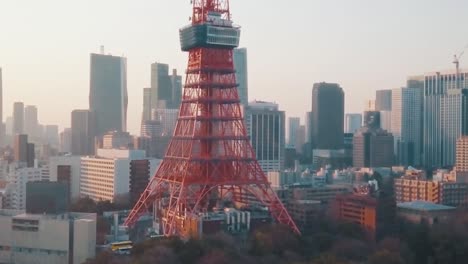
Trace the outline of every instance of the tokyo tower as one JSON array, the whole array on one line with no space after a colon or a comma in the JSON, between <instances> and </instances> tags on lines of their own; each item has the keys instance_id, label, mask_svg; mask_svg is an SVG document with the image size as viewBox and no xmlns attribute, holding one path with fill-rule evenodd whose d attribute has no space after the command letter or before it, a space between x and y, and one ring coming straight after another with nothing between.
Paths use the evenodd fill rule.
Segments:
<instances>
[{"instance_id":1,"label":"tokyo tower","mask_svg":"<svg viewBox=\"0 0 468 264\"><path fill-rule=\"evenodd\" d=\"M181 235L186 224L185 219L189 216L212 211L218 201L228 198L235 204L249 205L253 200L267 208L272 217L279 223L289 226L296 234L300 233L296 225L270 185L256 158L247 134L239 99L233 61L233 49L239 46L240 28L232 23L229 5L229 0L193 0L193 12L190 25L180 30L180 39L182 51L190 52L184 89L178 119L174 133L165 155L163 162L125 221L126 226L132 227L141 216L151 211L160 221L164 236Z\"/></svg>"}]
</instances>

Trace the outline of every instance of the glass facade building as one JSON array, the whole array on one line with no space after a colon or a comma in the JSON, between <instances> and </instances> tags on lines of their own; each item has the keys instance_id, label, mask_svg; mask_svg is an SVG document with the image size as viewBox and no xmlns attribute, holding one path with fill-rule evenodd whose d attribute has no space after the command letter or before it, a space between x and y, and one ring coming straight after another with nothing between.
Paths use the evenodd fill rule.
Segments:
<instances>
[{"instance_id":1,"label":"glass facade building","mask_svg":"<svg viewBox=\"0 0 468 264\"><path fill-rule=\"evenodd\" d=\"M234 66L236 71L236 80L239 84L238 89L239 98L243 106L248 106L248 70L247 49L245 48L233 49Z\"/></svg>"},{"instance_id":2,"label":"glass facade building","mask_svg":"<svg viewBox=\"0 0 468 264\"><path fill-rule=\"evenodd\" d=\"M438 72L424 75L424 118L423 129L424 133L423 140L423 160L426 168L452 166L455 164L456 149L456 142L459 137L468 133L468 72L464 71L457 76L454 70L449 72Z\"/></svg>"},{"instance_id":3,"label":"glass facade building","mask_svg":"<svg viewBox=\"0 0 468 264\"><path fill-rule=\"evenodd\" d=\"M91 54L91 65L90 94L89 98L90 104L90 110L95 113L96 121L96 130L98 136L102 136L110 131L126 132L127 112L128 99L127 90L127 79L126 58L115 56L99 54Z\"/></svg>"}]
</instances>

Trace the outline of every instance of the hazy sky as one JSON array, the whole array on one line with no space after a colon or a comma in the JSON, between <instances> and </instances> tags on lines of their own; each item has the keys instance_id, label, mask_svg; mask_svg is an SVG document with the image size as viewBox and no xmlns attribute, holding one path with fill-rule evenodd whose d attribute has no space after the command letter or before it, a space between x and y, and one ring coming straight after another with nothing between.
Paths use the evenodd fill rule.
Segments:
<instances>
[{"instance_id":1,"label":"hazy sky","mask_svg":"<svg viewBox=\"0 0 468 264\"><path fill-rule=\"evenodd\" d=\"M407 76L426 72L453 68L451 57L468 43L468 0L231 0L231 9L235 23L242 26L241 46L249 49L249 98L276 101L288 116L303 116L311 107L311 88L314 82L338 82L346 90L346 112L361 112L365 99L373 98L375 89L390 89L404 85ZM89 82L89 53L99 51L99 46L104 44L108 53L127 56L128 61L129 118L128 127L133 134L139 132L142 104L142 88L150 85L150 64L155 61L167 63L182 72L186 66L187 54L180 51L178 29L188 23L191 9L190 0L0 0L0 65L3 69L4 89L4 118L11 115L13 101L23 101L26 105L38 105L40 122L44 124L59 124L61 128L70 126L70 110L88 108Z\"/></svg>"}]
</instances>

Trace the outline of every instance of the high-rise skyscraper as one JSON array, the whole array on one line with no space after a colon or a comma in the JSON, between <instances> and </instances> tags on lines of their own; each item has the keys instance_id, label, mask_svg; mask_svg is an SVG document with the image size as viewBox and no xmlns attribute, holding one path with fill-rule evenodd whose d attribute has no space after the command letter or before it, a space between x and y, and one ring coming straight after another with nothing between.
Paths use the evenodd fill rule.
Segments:
<instances>
[{"instance_id":1,"label":"high-rise skyscraper","mask_svg":"<svg viewBox=\"0 0 468 264\"><path fill-rule=\"evenodd\" d=\"M275 171L282 171L284 166L285 140L285 112L279 110L278 104L267 102L255 101L250 103L246 109L245 116L247 131L250 137L252 145L256 154L258 161L264 172Z\"/></svg>"},{"instance_id":2,"label":"high-rise skyscraper","mask_svg":"<svg viewBox=\"0 0 468 264\"><path fill-rule=\"evenodd\" d=\"M82 156L94 154L94 145L96 133L96 121L94 113L88 110L74 110L71 114L71 151L73 155L78 155Z\"/></svg>"},{"instance_id":3,"label":"high-rise skyscraper","mask_svg":"<svg viewBox=\"0 0 468 264\"><path fill-rule=\"evenodd\" d=\"M375 110L378 111L391 111L392 109L392 90L378 90L376 91Z\"/></svg>"},{"instance_id":4,"label":"high-rise skyscraper","mask_svg":"<svg viewBox=\"0 0 468 264\"><path fill-rule=\"evenodd\" d=\"M13 106L13 135L19 134L23 134L24 130L24 103L20 102L15 102Z\"/></svg>"},{"instance_id":5,"label":"high-rise skyscraper","mask_svg":"<svg viewBox=\"0 0 468 264\"><path fill-rule=\"evenodd\" d=\"M116 131L125 132L126 130L128 97L127 92L127 79L126 58L108 55L98 54L91 54L90 100L90 110L95 114L97 127L96 125L97 136L102 136L110 131Z\"/></svg>"},{"instance_id":6,"label":"high-rise skyscraper","mask_svg":"<svg viewBox=\"0 0 468 264\"><path fill-rule=\"evenodd\" d=\"M303 125L299 127L296 132L295 139L296 140L294 146L295 144L296 153L303 153L303 147L306 142L306 126Z\"/></svg>"},{"instance_id":7,"label":"high-rise skyscraper","mask_svg":"<svg viewBox=\"0 0 468 264\"><path fill-rule=\"evenodd\" d=\"M378 111L380 118L380 127L384 130L388 131L392 131L392 111L380 111L379 113Z\"/></svg>"},{"instance_id":8,"label":"high-rise skyscraper","mask_svg":"<svg viewBox=\"0 0 468 264\"><path fill-rule=\"evenodd\" d=\"M345 133L350 133L354 134L356 131L362 127L362 114L346 114L345 119Z\"/></svg>"},{"instance_id":9,"label":"high-rise skyscraper","mask_svg":"<svg viewBox=\"0 0 468 264\"><path fill-rule=\"evenodd\" d=\"M288 145L296 147L295 146L296 142L296 138L297 130L299 129L300 125L300 118L298 117L292 117L288 118Z\"/></svg>"},{"instance_id":10,"label":"high-rise skyscraper","mask_svg":"<svg viewBox=\"0 0 468 264\"><path fill-rule=\"evenodd\" d=\"M35 152L35 148L34 144L30 143L28 143L28 136L24 134L17 134L15 135L14 144L14 151L15 161L24 163L27 167L34 167Z\"/></svg>"},{"instance_id":11,"label":"high-rise skyscraper","mask_svg":"<svg viewBox=\"0 0 468 264\"><path fill-rule=\"evenodd\" d=\"M421 148L422 132L423 102L423 88L421 84L418 88L416 82L412 82L413 87L393 89L392 94L392 119L391 130L395 140L395 151L397 162L401 165L406 165L417 166L421 165Z\"/></svg>"},{"instance_id":12,"label":"high-rise skyscraper","mask_svg":"<svg viewBox=\"0 0 468 264\"><path fill-rule=\"evenodd\" d=\"M182 77L177 75L177 71L173 69L172 75L169 75L169 66L170 65L156 62L151 65L151 109L178 109L180 104L182 91Z\"/></svg>"},{"instance_id":13,"label":"high-rise skyscraper","mask_svg":"<svg viewBox=\"0 0 468 264\"><path fill-rule=\"evenodd\" d=\"M59 129L57 125L46 125L45 128L45 138L48 144L53 145L51 146L58 147L59 145Z\"/></svg>"},{"instance_id":14,"label":"high-rise skyscraper","mask_svg":"<svg viewBox=\"0 0 468 264\"><path fill-rule=\"evenodd\" d=\"M314 149L325 149L329 150L336 149L342 149L344 142L344 93L342 88L338 84L326 83L316 83L313 88L312 97L313 126L312 129L312 141Z\"/></svg>"},{"instance_id":15,"label":"high-rise skyscraper","mask_svg":"<svg viewBox=\"0 0 468 264\"><path fill-rule=\"evenodd\" d=\"M32 106L30 105L25 107L24 114L24 133L28 135L30 139L31 138L37 138L41 136L38 132L38 111L36 106Z\"/></svg>"},{"instance_id":16,"label":"high-rise skyscraper","mask_svg":"<svg viewBox=\"0 0 468 264\"><path fill-rule=\"evenodd\" d=\"M172 91L172 108L178 109L181 103L182 93L182 76L178 75L176 69L173 69L172 74L170 77L171 81Z\"/></svg>"},{"instance_id":17,"label":"high-rise skyscraper","mask_svg":"<svg viewBox=\"0 0 468 264\"><path fill-rule=\"evenodd\" d=\"M379 128L376 129L367 127L363 127L353 136L353 166L359 168L389 167L393 166L394 156L394 140L392 134Z\"/></svg>"},{"instance_id":18,"label":"high-rise skyscraper","mask_svg":"<svg viewBox=\"0 0 468 264\"><path fill-rule=\"evenodd\" d=\"M424 166L429 167L438 167L451 166L455 165L456 141L461 135L468 135L468 71L462 71L457 77L455 71L429 73L424 76L424 94L423 149L423 158Z\"/></svg>"},{"instance_id":19,"label":"high-rise skyscraper","mask_svg":"<svg viewBox=\"0 0 468 264\"><path fill-rule=\"evenodd\" d=\"M236 80L239 84L238 88L238 92L241 103L243 106L247 106L249 101L248 100L248 71L247 48L239 48L233 50L234 65L236 72Z\"/></svg>"},{"instance_id":20,"label":"high-rise skyscraper","mask_svg":"<svg viewBox=\"0 0 468 264\"><path fill-rule=\"evenodd\" d=\"M60 134L60 144L59 151L63 153L71 153L71 147L72 135L71 128L64 128L64 129Z\"/></svg>"}]
</instances>

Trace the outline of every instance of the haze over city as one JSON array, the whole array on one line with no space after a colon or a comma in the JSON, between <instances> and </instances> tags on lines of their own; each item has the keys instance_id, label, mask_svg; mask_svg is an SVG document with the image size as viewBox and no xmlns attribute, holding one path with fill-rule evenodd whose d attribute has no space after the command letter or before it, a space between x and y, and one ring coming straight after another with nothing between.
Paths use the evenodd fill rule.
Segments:
<instances>
[{"instance_id":1,"label":"haze over city","mask_svg":"<svg viewBox=\"0 0 468 264\"><path fill-rule=\"evenodd\" d=\"M234 0L231 4L234 22L242 26L241 47L248 48L250 98L277 102L287 115L304 117L305 111L310 111L312 83L324 81L340 83L345 92L346 112L362 112L365 99L372 98L376 89L390 89L404 86L407 76L438 70L453 69L452 56L462 50L467 42L468 28L461 26L468 24L468 2L463 0L361 1L298 0L291 2L258 0L254 1ZM183 72L186 66L187 54L180 51L178 28L187 24L191 8L189 1L131 0L109 1L16 0L0 2L0 23L2 30L0 38L0 65L3 69L4 117L11 115L13 102L19 101L38 106L40 123L59 124L61 128L70 127L70 110L87 108L89 92L89 53L99 52L99 46L104 45L107 53L128 57L128 90L129 94L128 127L130 132L137 133L141 124L142 88L150 85L150 64L156 61L166 63ZM465 65L463 58L460 65Z\"/></svg>"}]
</instances>

